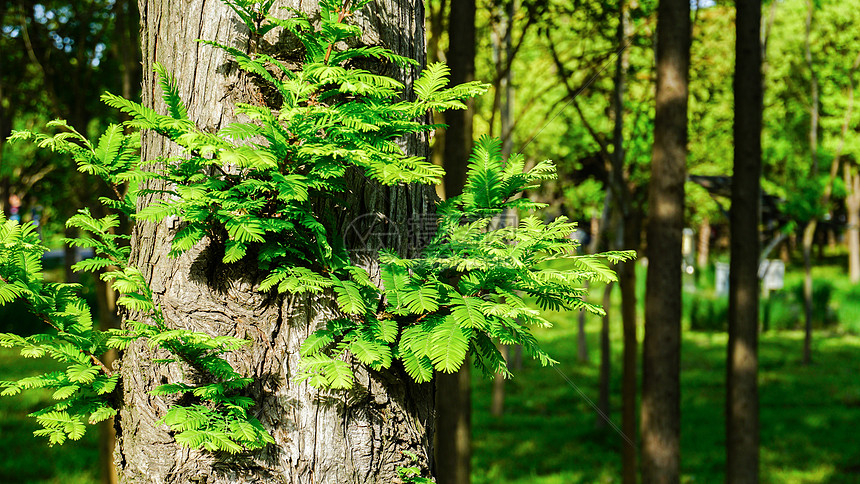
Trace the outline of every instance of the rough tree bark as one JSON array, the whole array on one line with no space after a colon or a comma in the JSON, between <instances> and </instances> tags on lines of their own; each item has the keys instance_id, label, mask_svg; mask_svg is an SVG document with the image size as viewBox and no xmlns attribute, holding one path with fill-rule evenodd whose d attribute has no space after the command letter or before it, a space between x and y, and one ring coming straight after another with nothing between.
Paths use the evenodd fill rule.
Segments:
<instances>
[{"instance_id":1,"label":"rough tree bark","mask_svg":"<svg viewBox=\"0 0 860 484\"><path fill-rule=\"evenodd\" d=\"M731 247L729 309L729 338L727 352L726 444L726 483L754 484L759 481L758 335L759 299L758 259L760 252L759 220L760 216L761 140L763 103L761 34L761 1L749 0L736 2L736 65L734 81L735 110L734 117L734 163L732 179L732 208L730 215Z\"/></svg>"},{"instance_id":2,"label":"rough tree bark","mask_svg":"<svg viewBox=\"0 0 860 484\"><path fill-rule=\"evenodd\" d=\"M657 77L652 172L649 190L650 210L647 228L647 251L649 263L647 276L645 310L645 332L643 346L643 381L641 411L642 447L642 480L644 484L679 482L680 446L680 386L681 286L681 244L683 224L684 186L686 175L687 111L690 37L690 2L686 0L661 0L658 8L656 58Z\"/></svg>"},{"instance_id":3,"label":"rough tree bark","mask_svg":"<svg viewBox=\"0 0 860 484\"><path fill-rule=\"evenodd\" d=\"M457 373L451 374L437 373L436 408L436 461L437 479L440 484L469 484L471 475L471 372L468 360ZM461 194L466 181L467 161L473 145L473 124L474 100L468 100L466 110L451 111L444 114L445 120L449 127L445 132L443 165L446 172L444 180L445 196L452 197ZM449 28L449 47L446 55L451 71L451 82L455 85L475 80L475 25L476 7L475 0L458 0L451 2L448 24Z\"/></svg>"},{"instance_id":4,"label":"rough tree bark","mask_svg":"<svg viewBox=\"0 0 860 484\"><path fill-rule=\"evenodd\" d=\"M147 277L170 326L251 339L253 344L229 357L236 368L255 379L249 393L258 403L253 411L277 442L261 451L232 457L180 448L158 419L166 413L166 400L147 393L166 379L174 381L183 376L180 367L153 363L155 357L145 344L132 345L122 358L123 405L118 422L117 464L123 482L146 483L388 483L396 481L396 466L411 464L404 451L414 452L422 469L431 467L433 385L413 385L401 369L380 373L358 368L356 387L348 393L320 391L292 380L299 363L299 343L334 311L331 297L273 297L254 292L254 285L262 278L254 262L222 265L205 240L178 259L168 259L169 241L178 225L167 220L159 224L141 224L134 229L131 260ZM236 119L232 106L235 101L258 102L263 98L249 78L236 70L222 52L194 41L208 39L249 50L249 34L232 11L219 1L140 0L144 65L143 103L165 113L153 72L153 62L160 62L177 80L180 94L188 104L190 117L204 130L215 130ZM361 42L381 45L424 62L424 8L419 0L380 0L365 7L357 18L367 32ZM348 180L351 188L341 222L344 227L361 214L379 212L399 224L430 209L431 187L383 188L354 175ZM144 135L143 159L177 154L174 145L149 132ZM315 13L317 1L277 1L272 11L287 5ZM408 152L425 155L426 141L416 139L409 141ZM418 74L418 68L396 73L408 83ZM364 259L372 274L377 272L371 256ZM401 251L407 247L388 242Z\"/></svg>"}]
</instances>

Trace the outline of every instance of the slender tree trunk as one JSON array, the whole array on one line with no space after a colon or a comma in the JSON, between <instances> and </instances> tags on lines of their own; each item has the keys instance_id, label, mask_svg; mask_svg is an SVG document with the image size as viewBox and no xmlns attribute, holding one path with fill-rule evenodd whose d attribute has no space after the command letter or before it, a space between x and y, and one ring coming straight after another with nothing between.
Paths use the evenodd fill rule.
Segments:
<instances>
[{"instance_id":1,"label":"slender tree trunk","mask_svg":"<svg viewBox=\"0 0 860 484\"><path fill-rule=\"evenodd\" d=\"M644 484L680 482L680 384L681 288L681 244L683 224L684 186L686 175L687 112L690 34L690 4L688 0L662 0L658 6L656 59L657 77L652 173L649 190L650 211L647 229L647 251L649 263L647 275L645 309L645 331L643 347L643 383L641 408L642 424L642 475Z\"/></svg>"},{"instance_id":2,"label":"slender tree trunk","mask_svg":"<svg viewBox=\"0 0 860 484\"><path fill-rule=\"evenodd\" d=\"M732 484L754 484L759 482L758 339L759 296L758 261L760 250L759 222L760 212L761 140L763 100L760 39L761 19L761 1L736 2L736 67L734 81L735 110L734 121L734 165L732 181L732 209L730 213L731 246L729 312L729 337L727 353L726 442L726 482Z\"/></svg>"},{"instance_id":3,"label":"slender tree trunk","mask_svg":"<svg viewBox=\"0 0 860 484\"><path fill-rule=\"evenodd\" d=\"M469 483L471 472L471 387L469 361L467 360L458 372L451 374L437 373L436 404L436 420L435 463L437 482L441 484L448 483L454 484Z\"/></svg>"},{"instance_id":4,"label":"slender tree trunk","mask_svg":"<svg viewBox=\"0 0 860 484\"><path fill-rule=\"evenodd\" d=\"M637 306L636 283L636 267L635 262L629 261L618 264L618 283L622 302L621 306L623 342L622 383L622 431L626 438L622 445L622 482L635 484L637 469L637 449L635 445L637 441L637 423L636 419L638 343L637 336ZM639 232L641 228L639 221L634 219L625 231L635 228L635 234L636 244L626 245L630 247L638 247ZM626 242L631 239L625 238Z\"/></svg>"},{"instance_id":5,"label":"slender tree trunk","mask_svg":"<svg viewBox=\"0 0 860 484\"><path fill-rule=\"evenodd\" d=\"M809 144L812 164L810 176L814 180L818 174L818 156L819 102L819 83L813 64L811 48L811 35L815 6L813 0L807 0L807 14L805 26L805 58L810 74L810 117ZM812 264L812 248L818 220L814 218L809 221L804 230L802 238L802 249L804 268L803 295L804 296L805 334L803 353L803 364L811 364L812 321L813 313L813 284L811 272Z\"/></svg>"},{"instance_id":6,"label":"slender tree trunk","mask_svg":"<svg viewBox=\"0 0 860 484\"><path fill-rule=\"evenodd\" d=\"M589 359L587 336L585 327L586 319L586 311L580 311L578 318L577 347L578 349L578 361L582 363L587 363ZM590 223L590 244L582 247L589 253L595 253L598 249L601 236L601 227L606 224L601 224L601 217L599 217L593 212ZM608 311L608 305L604 305L604 310ZM604 218L608 211L604 210ZM588 283L586 282L586 288L588 288Z\"/></svg>"},{"instance_id":7,"label":"slender tree trunk","mask_svg":"<svg viewBox=\"0 0 860 484\"><path fill-rule=\"evenodd\" d=\"M858 212L860 203L860 190L857 189L858 179L854 177L847 162L844 171L844 179L845 187L848 193L845 201L848 220L849 275L853 283L860 282L860 247L860 243L857 239L857 223L860 219ZM834 173L838 170L842 154L849 131L854 108L855 94L854 76L860 67L860 54L859 52L852 65L848 78L848 96L846 112L843 121L840 140L831 171L831 178L835 178Z\"/></svg>"},{"instance_id":8,"label":"slender tree trunk","mask_svg":"<svg viewBox=\"0 0 860 484\"><path fill-rule=\"evenodd\" d=\"M505 392L505 380L504 376L500 374L495 374L493 381L493 386L492 391L490 412L493 417L500 417L504 414ZM506 362L510 362L510 346L504 345L498 345L499 350Z\"/></svg>"},{"instance_id":9,"label":"slender tree trunk","mask_svg":"<svg viewBox=\"0 0 860 484\"><path fill-rule=\"evenodd\" d=\"M444 167L446 172L444 183L447 198L461 194L466 180L467 159L472 148L474 101L471 99L466 101L467 109L445 112L445 121L449 127L445 132L444 155ZM475 0L459 0L451 2L449 22L449 47L447 56L451 72L451 85L473 81L475 76L475 19L476 11Z\"/></svg>"},{"instance_id":10,"label":"slender tree trunk","mask_svg":"<svg viewBox=\"0 0 860 484\"><path fill-rule=\"evenodd\" d=\"M596 426L599 428L605 428L609 422L605 420L611 418L610 395L611 360L610 327L611 319L609 310L611 301L612 283L605 285L602 298L602 304L606 313L602 318L601 322L600 345L599 392L598 403L598 408L600 412L596 419Z\"/></svg>"},{"instance_id":11,"label":"slender tree trunk","mask_svg":"<svg viewBox=\"0 0 860 484\"><path fill-rule=\"evenodd\" d=\"M292 380L299 363L299 346L336 308L331 297L290 296L269 298L252 290L261 277L255 262L223 265L204 240L187 253L173 260L167 255L176 224L168 221L157 224L146 223L136 226L132 240L132 261L145 275L170 326L246 338L253 342L245 349L230 355L232 365L255 380L248 393L258 403L252 410L277 442L260 451L232 457L180 448L165 427L157 423L167 410L165 399L148 394L162 379L177 380L182 374L180 367L153 362L155 356L146 344L133 344L124 354L122 364L124 406L119 414L118 467L123 482L146 483L349 483L389 483L397 480L397 466L413 465L405 452L417 454L419 467L429 469L432 460L433 410L433 386L412 384L402 369L376 372L357 366L357 386L348 393L318 390ZM179 93L188 104L190 118L204 131L215 130L234 120L233 101L249 101L259 95L251 79L231 68L225 53L193 41L200 37L245 49L249 47L248 36L231 10L220 2L143 0L140 4L143 27L144 76L143 103L165 113L152 67L157 60L176 78ZM421 2L380 0L365 7L357 18L368 32L362 42L383 45L424 62L423 6ZM342 221L344 226L361 213L380 212L399 224L430 209L431 187L384 187L371 184L358 175L346 177L351 188ZM143 160L178 154L169 142L151 133L144 134ZM406 141L407 152L426 156L426 141L417 138ZM408 82L418 74L418 67L391 72ZM303 0L302 8L316 11L315 1ZM281 6L297 6L299 2L276 2L274 12ZM363 260L373 274L375 261ZM408 247L391 245L408 254ZM154 196L139 201L148 205Z\"/></svg>"},{"instance_id":12,"label":"slender tree trunk","mask_svg":"<svg viewBox=\"0 0 860 484\"><path fill-rule=\"evenodd\" d=\"M849 273L852 284L860 282L860 175L847 164L844 168L845 186L850 191L846 199L846 210L848 214L848 223L847 234L849 253Z\"/></svg>"},{"instance_id":13,"label":"slender tree trunk","mask_svg":"<svg viewBox=\"0 0 860 484\"><path fill-rule=\"evenodd\" d=\"M702 222L699 233L697 261L697 265L699 269L703 269L707 266L709 259L711 228L709 217L705 217Z\"/></svg>"},{"instance_id":14,"label":"slender tree trunk","mask_svg":"<svg viewBox=\"0 0 860 484\"><path fill-rule=\"evenodd\" d=\"M585 311L580 311L578 316L577 343L577 355L579 363L587 363L589 359L587 338L585 326L586 320L586 316ZM589 289L589 285L586 281L584 287L587 291Z\"/></svg>"},{"instance_id":15,"label":"slender tree trunk","mask_svg":"<svg viewBox=\"0 0 860 484\"><path fill-rule=\"evenodd\" d=\"M12 126L11 117L11 113L8 113L5 107L5 97L3 81L0 81L0 166L2 166L3 158L3 150L6 140L11 133ZM0 213L8 217L9 214L7 209L8 203L10 184L9 178L0 174ZM0 19L5 12L5 4L0 9ZM0 76L2 76L4 70L7 66L0 66Z\"/></svg>"},{"instance_id":16,"label":"slender tree trunk","mask_svg":"<svg viewBox=\"0 0 860 484\"><path fill-rule=\"evenodd\" d=\"M438 483L443 484L469 484L471 475L471 373L469 364L465 364L455 374L437 374L436 411L436 464ZM473 117L474 105L470 98L466 110L445 112L445 120L449 127L445 132L443 165L446 172L444 181L446 198L461 194L466 180L467 161L472 148ZM451 82L456 85L474 80L475 70L475 21L476 11L475 0L459 0L451 2L449 20L449 46L447 57L451 71Z\"/></svg>"},{"instance_id":17,"label":"slender tree trunk","mask_svg":"<svg viewBox=\"0 0 860 484\"><path fill-rule=\"evenodd\" d=\"M636 423L637 373L637 319L636 268L634 261L619 264L617 270L620 295L623 342L622 383L622 431L626 438L622 444L622 483L635 484L637 471ZM640 247L641 215L632 209L630 190L627 185L624 166L625 160L624 135L624 103L627 71L629 66L629 53L627 48L616 57L613 98L613 152L610 158L610 189L617 212L616 220L615 249ZM618 7L618 24L616 32L616 43L620 46L626 45L629 34L629 9L626 1L621 1ZM608 339L608 327L601 337ZM608 345L603 358L609 358Z\"/></svg>"},{"instance_id":18,"label":"slender tree trunk","mask_svg":"<svg viewBox=\"0 0 860 484\"><path fill-rule=\"evenodd\" d=\"M510 156L513 150L513 129L515 125L514 114L514 109L515 99L513 81L513 70L509 67L499 81L502 94L500 109L501 136L502 142L502 151L505 157ZM515 13L518 8L518 0L508 0L505 9L505 24L503 44L505 64L510 66L512 62L513 52L512 33Z\"/></svg>"}]
</instances>

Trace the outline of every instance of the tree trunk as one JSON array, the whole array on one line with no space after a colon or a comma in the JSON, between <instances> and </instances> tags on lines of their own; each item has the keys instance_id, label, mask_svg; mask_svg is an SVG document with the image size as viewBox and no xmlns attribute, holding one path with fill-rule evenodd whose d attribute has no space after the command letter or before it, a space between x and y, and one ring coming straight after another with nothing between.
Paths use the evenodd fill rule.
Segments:
<instances>
[{"instance_id":1,"label":"tree trunk","mask_svg":"<svg viewBox=\"0 0 860 484\"><path fill-rule=\"evenodd\" d=\"M613 285L609 283L604 288L602 300L602 304L606 312L602 318L601 322L600 345L599 391L598 404L599 413L596 419L596 424L597 428L605 428L608 424L607 420L611 418L610 395L611 359L610 332L610 313L609 309L611 301L611 294Z\"/></svg>"},{"instance_id":2,"label":"tree trunk","mask_svg":"<svg viewBox=\"0 0 860 484\"><path fill-rule=\"evenodd\" d=\"M165 399L147 393L166 379L174 382L183 376L179 367L154 363L156 357L145 343L134 344L123 354L122 365L124 406L120 409L117 464L123 482L148 483L388 483L397 481L397 467L413 465L406 452L417 454L419 468L428 469L432 461L433 409L433 385L414 385L400 368L380 373L357 367L355 388L346 393L318 390L292 379L299 364L299 347L303 340L334 312L334 298L301 296L271 297L253 291L262 276L253 260L224 266L204 241L176 259L168 258L169 242L178 225L168 220L158 224L142 223L135 228L132 241L132 262L144 272L170 326L250 339L251 345L229 356L235 368L255 379L248 393L258 403L252 410L277 442L258 452L230 456L180 448L165 426L156 423L167 411ZM144 87L143 103L165 113L152 67L157 60L175 77L180 95L188 103L189 115L203 131L215 130L236 119L231 103L259 97L250 79L233 68L223 52L193 41L199 37L248 50L248 33L231 10L220 2L141 0ZM383 45L424 64L423 4L416 0L380 0L365 7L357 18L366 30L362 43ZM344 225L362 213L380 212L399 224L430 209L431 187L382 187L355 176L347 178L351 190L346 196L347 212L340 221ZM169 142L151 133L144 134L143 160L178 154ZM316 1L277 2L272 11L280 14L284 5L315 11ZM426 140L410 139L406 148L411 154L426 155ZM409 86L418 68L397 71ZM375 264L371 259L366 263L373 275ZM391 245L406 254L407 247Z\"/></svg>"},{"instance_id":3,"label":"tree trunk","mask_svg":"<svg viewBox=\"0 0 860 484\"><path fill-rule=\"evenodd\" d=\"M466 100L467 109L463 110L449 111L444 114L445 122L449 126L445 133L444 153L445 183L446 198L461 194L466 180L467 162L472 146L474 99ZM474 81L475 77L475 21L476 11L475 0L459 0L451 2L449 22L449 46L447 57L451 71L451 85Z\"/></svg>"},{"instance_id":4,"label":"tree trunk","mask_svg":"<svg viewBox=\"0 0 860 484\"><path fill-rule=\"evenodd\" d=\"M844 169L845 177L845 186L850 191L846 199L846 210L848 213L848 223L847 234L849 254L849 273L852 284L860 282L860 176L856 171L852 171L850 166L846 165Z\"/></svg>"},{"instance_id":5,"label":"tree trunk","mask_svg":"<svg viewBox=\"0 0 860 484\"><path fill-rule=\"evenodd\" d=\"M622 382L622 431L625 437L622 447L622 483L635 484L637 471L636 423L637 375L637 354L638 350L637 325L636 266L633 261L618 264L617 270L620 295L623 343ZM638 248L640 244L641 220L639 212L632 209L631 194L627 184L624 166L625 160L624 135L624 103L627 73L629 66L629 49L624 49L616 58L613 97L613 151L610 161L609 185L617 216L613 217L617 222L614 249ZM616 31L616 45L627 45L630 31L629 9L626 0L618 4L618 25ZM605 341L602 359L609 359L608 321L604 321L602 337ZM607 380L604 384L608 387L609 370L607 361L606 376Z\"/></svg>"},{"instance_id":6,"label":"tree trunk","mask_svg":"<svg viewBox=\"0 0 860 484\"><path fill-rule=\"evenodd\" d=\"M493 417L501 417L504 413L505 391L505 380L504 376L500 374L494 375L492 391L490 412ZM510 362L510 351L511 347L506 345L496 345L506 362Z\"/></svg>"},{"instance_id":7,"label":"tree trunk","mask_svg":"<svg viewBox=\"0 0 860 484\"><path fill-rule=\"evenodd\" d=\"M711 228L709 217L705 217L702 222L699 233L698 251L697 258L697 265L699 269L703 269L707 266L709 259Z\"/></svg>"},{"instance_id":8,"label":"tree trunk","mask_svg":"<svg viewBox=\"0 0 860 484\"><path fill-rule=\"evenodd\" d=\"M760 213L761 139L763 99L760 38L761 20L761 1L756 1L736 2L736 67L734 81L735 110L734 119L734 164L732 182L732 209L730 213L731 248L729 310L729 337L727 353L726 442L726 482L734 484L759 483L758 340L759 293L758 260L760 249L759 223Z\"/></svg>"},{"instance_id":9,"label":"tree trunk","mask_svg":"<svg viewBox=\"0 0 860 484\"><path fill-rule=\"evenodd\" d=\"M818 158L817 154L818 146L819 112L819 84L813 64L811 49L811 33L815 6L813 0L807 0L807 14L805 26L805 58L810 74L810 115L809 144L812 164L810 178L815 179L818 174ZM813 314L813 283L811 273L812 247L818 220L814 218L809 222L804 230L802 240L802 248L804 267L804 277L803 288L805 323L805 333L803 353L803 364L811 363L812 320Z\"/></svg>"},{"instance_id":10,"label":"tree trunk","mask_svg":"<svg viewBox=\"0 0 860 484\"><path fill-rule=\"evenodd\" d=\"M469 484L471 474L471 375L468 358L459 371L452 374L436 373L436 415L435 466L438 484Z\"/></svg>"},{"instance_id":11,"label":"tree trunk","mask_svg":"<svg viewBox=\"0 0 860 484\"><path fill-rule=\"evenodd\" d=\"M589 357L586 331L585 327L586 317L585 311L580 311L578 317L577 344L577 349L578 361L581 363L588 363ZM583 289L589 290L589 284L586 282Z\"/></svg>"},{"instance_id":12,"label":"tree trunk","mask_svg":"<svg viewBox=\"0 0 860 484\"><path fill-rule=\"evenodd\" d=\"M455 374L437 373L436 408L436 433L435 458L438 483L443 484L469 484L471 475L471 375L470 366L467 361ZM461 194L466 181L467 161L472 149L474 101L469 99L465 110L449 111L445 113L445 121L449 126L444 135L445 197L452 197ZM451 81L453 85L473 81L475 76L475 21L476 11L475 0L458 0L451 2L448 24L449 28L449 46L447 57L451 71Z\"/></svg>"},{"instance_id":13,"label":"tree trunk","mask_svg":"<svg viewBox=\"0 0 860 484\"><path fill-rule=\"evenodd\" d=\"M690 35L690 3L686 0L662 0L658 6L656 60L657 78L652 169L649 191L650 211L647 229L647 251L649 263L647 275L645 309L645 332L643 346L643 383L641 408L642 450L642 475L644 484L661 483L678 483L680 479L680 352L681 320L681 245L684 209L684 184L686 176L687 111Z\"/></svg>"},{"instance_id":14,"label":"tree trunk","mask_svg":"<svg viewBox=\"0 0 860 484\"><path fill-rule=\"evenodd\" d=\"M633 260L618 264L618 284L620 289L621 301L623 344L622 383L622 432L626 438L622 446L622 477L625 484L636 483L637 466L636 429L637 371L637 354L638 350L637 323L636 267Z\"/></svg>"}]
</instances>

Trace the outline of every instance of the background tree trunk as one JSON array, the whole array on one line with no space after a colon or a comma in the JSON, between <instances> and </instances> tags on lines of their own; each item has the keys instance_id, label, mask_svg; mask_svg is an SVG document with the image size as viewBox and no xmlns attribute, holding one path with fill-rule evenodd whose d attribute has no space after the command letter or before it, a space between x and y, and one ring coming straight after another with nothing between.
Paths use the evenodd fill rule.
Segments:
<instances>
[{"instance_id":1,"label":"background tree trunk","mask_svg":"<svg viewBox=\"0 0 860 484\"><path fill-rule=\"evenodd\" d=\"M598 414L596 418L596 426L601 429L606 428L608 424L607 419L611 419L610 392L611 360L610 325L611 321L609 309L611 302L611 295L613 284L609 283L604 287L602 299L602 304L607 313L601 318L600 349L599 386L598 408L602 414Z\"/></svg>"},{"instance_id":2,"label":"background tree trunk","mask_svg":"<svg viewBox=\"0 0 860 484\"><path fill-rule=\"evenodd\" d=\"M585 311L580 311L577 320L577 358L580 363L588 364L589 358L587 336L585 327L586 323L586 316ZM586 282L583 287L588 291L590 284Z\"/></svg>"},{"instance_id":3,"label":"background tree trunk","mask_svg":"<svg viewBox=\"0 0 860 484\"><path fill-rule=\"evenodd\" d=\"M763 98L760 37L761 25L761 1L756 1L736 2L736 65L734 81L735 110L734 117L734 164L732 180L732 208L730 212L731 254L729 280L729 336L727 353L726 446L726 483L758 483L759 477L758 337L759 295L758 267L760 248L759 222L760 214L761 141Z\"/></svg>"},{"instance_id":4,"label":"background tree trunk","mask_svg":"<svg viewBox=\"0 0 860 484\"><path fill-rule=\"evenodd\" d=\"M812 166L809 178L814 179L818 176L818 159L817 155L818 145L819 113L819 83L813 64L811 49L811 34L815 5L813 0L807 0L807 11L805 37L805 58L810 74L810 114L809 143ZM811 272L812 247L817 226L818 218L812 218L807 224L803 232L802 241L802 250L804 266L804 279L803 286L805 325L805 335L803 353L803 364L811 363L812 320L813 316L813 282Z\"/></svg>"},{"instance_id":5,"label":"background tree trunk","mask_svg":"<svg viewBox=\"0 0 860 484\"><path fill-rule=\"evenodd\" d=\"M261 276L253 260L225 266L205 240L176 260L168 258L169 242L178 225L168 220L161 223L137 225L132 236L132 260L147 278L170 326L251 339L252 345L229 356L236 369L256 379L248 394L258 402L253 411L277 442L261 451L232 457L180 448L165 427L156 423L167 411L167 400L147 393L166 378L174 382L183 376L177 365L159 365L145 343L131 346L122 359L124 405L119 420L117 463L123 482L190 483L389 483L396 480L396 466L412 464L403 451L414 451L423 470L431 467L433 385L414 385L400 368L381 373L358 368L356 387L348 393L320 391L292 380L299 363L299 346L309 333L334 313L333 297L271 297L253 291ZM236 119L232 103L259 98L250 79L235 69L222 51L194 42L198 38L213 40L242 49L249 49L249 34L238 19L222 2L142 0L140 4L144 66L143 103L165 113L152 67L158 61L176 78L181 96L188 104L189 114L202 130L215 130ZM366 30L362 43L383 45L424 64L423 4L417 0L379 0L364 8L357 18ZM362 213L380 212L399 224L430 209L432 187L380 187L357 175L348 179L347 210L340 222L345 226ZM168 141L151 133L144 134L144 161L178 153ZM276 2L273 12L286 5L316 12L316 1ZM406 148L411 154L426 155L426 139L410 139ZM390 72L410 84L420 69ZM359 261L376 273L372 256ZM153 200L141 199L144 206Z\"/></svg>"},{"instance_id":6,"label":"background tree trunk","mask_svg":"<svg viewBox=\"0 0 860 484\"><path fill-rule=\"evenodd\" d=\"M697 267L701 270L706 268L709 260L711 230L710 219L706 216L702 221L700 228L698 244Z\"/></svg>"},{"instance_id":7,"label":"background tree trunk","mask_svg":"<svg viewBox=\"0 0 860 484\"><path fill-rule=\"evenodd\" d=\"M860 178L855 167L852 167L846 164L844 171L845 185L849 192L846 198L846 210L848 214L848 225L847 234L849 253L849 274L852 283L860 282Z\"/></svg>"},{"instance_id":8,"label":"background tree trunk","mask_svg":"<svg viewBox=\"0 0 860 484\"><path fill-rule=\"evenodd\" d=\"M440 484L469 484L471 474L471 376L470 365L468 360L457 373L451 374L437 373L436 408L436 439L435 452L437 479ZM461 194L466 181L467 161L473 145L473 124L474 102L471 98L466 102L467 110L448 111L444 115L445 121L449 126L444 135L444 156L443 165L446 171L444 185L446 198ZM475 76L475 23L476 9L475 0L457 0L451 2L448 24L449 28L449 47L446 55L451 71L451 85L473 81Z\"/></svg>"},{"instance_id":9,"label":"background tree trunk","mask_svg":"<svg viewBox=\"0 0 860 484\"><path fill-rule=\"evenodd\" d=\"M641 408L642 422L642 475L644 484L679 482L680 446L680 387L681 283L681 245L684 209L684 184L686 176L687 109L690 37L690 4L688 0L661 0L658 8L656 58L657 77L652 174L649 190L650 210L647 228L647 244L648 264L645 307L645 331L643 347L643 383Z\"/></svg>"}]
</instances>

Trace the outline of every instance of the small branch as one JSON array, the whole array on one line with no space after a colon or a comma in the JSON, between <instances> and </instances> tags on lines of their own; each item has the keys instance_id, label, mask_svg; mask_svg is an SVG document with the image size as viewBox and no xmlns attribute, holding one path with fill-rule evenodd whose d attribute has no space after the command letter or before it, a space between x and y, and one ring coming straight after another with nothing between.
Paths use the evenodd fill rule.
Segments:
<instances>
[{"instance_id":1,"label":"small branch","mask_svg":"<svg viewBox=\"0 0 860 484\"><path fill-rule=\"evenodd\" d=\"M344 0L343 6L341 8L338 14L338 23L343 23L344 19L348 16L349 10L349 6L350 0ZM330 43L328 47L324 60L324 64L328 63L334 47L334 43Z\"/></svg>"},{"instance_id":2,"label":"small branch","mask_svg":"<svg viewBox=\"0 0 860 484\"><path fill-rule=\"evenodd\" d=\"M100 360L90 352L82 350L79 351L89 357L92 362L99 367L109 377L113 376L112 371ZM59 333L57 334L64 332L49 319L45 314L39 313L33 313L45 323ZM0 282L8 284L8 280L0 275ZM24 300L32 307L32 303L24 298Z\"/></svg>"},{"instance_id":3,"label":"small branch","mask_svg":"<svg viewBox=\"0 0 860 484\"><path fill-rule=\"evenodd\" d=\"M88 356L92 363L99 367L105 375L109 377L113 376L112 371L99 359L95 355L88 351L80 350L80 352ZM48 319L46 315L39 313L35 314L45 323L50 326L54 329L59 333L65 332L61 330Z\"/></svg>"}]
</instances>

